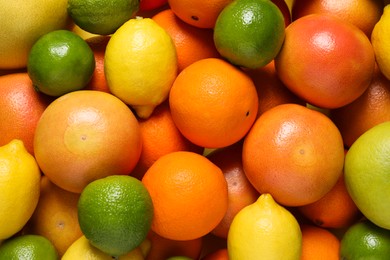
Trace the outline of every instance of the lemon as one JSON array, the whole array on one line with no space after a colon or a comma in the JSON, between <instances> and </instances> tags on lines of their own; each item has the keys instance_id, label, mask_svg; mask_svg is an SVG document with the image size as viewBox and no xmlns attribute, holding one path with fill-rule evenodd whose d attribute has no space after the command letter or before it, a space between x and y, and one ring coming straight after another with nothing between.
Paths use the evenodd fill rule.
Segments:
<instances>
[{"instance_id":1,"label":"lemon","mask_svg":"<svg viewBox=\"0 0 390 260\"><path fill-rule=\"evenodd\" d=\"M73 32L68 30L55 30L44 35L37 40L31 49L29 54L27 67L29 75L33 83L35 88L41 92L51 96L60 96L73 91L79 90L85 87L91 78L95 68L95 60L93 51L87 43L80 36Z\"/></svg>"},{"instance_id":2,"label":"lemon","mask_svg":"<svg viewBox=\"0 0 390 260\"><path fill-rule=\"evenodd\" d=\"M95 34L108 35L113 33L123 24L135 15L135 13L139 10L140 0L70 0L68 2L68 11L74 22L82 29L88 32Z\"/></svg>"},{"instance_id":3,"label":"lemon","mask_svg":"<svg viewBox=\"0 0 390 260\"><path fill-rule=\"evenodd\" d=\"M139 246L145 239L150 229L153 215L153 208L152 201L148 192L141 181L133 177L125 175L115 175L93 181L85 187L81 194L78 205L78 212L80 227L85 237L89 240L91 244L107 254L117 257L126 254Z\"/></svg>"},{"instance_id":4,"label":"lemon","mask_svg":"<svg viewBox=\"0 0 390 260\"><path fill-rule=\"evenodd\" d=\"M113 258L112 256L105 253L90 244L89 240L85 236L81 236L81 237L71 244L61 259L62 260L88 259L91 260L112 260ZM129 253L118 258L118 260L141 260L145 259L140 247L136 247L136 248L129 252Z\"/></svg>"},{"instance_id":5,"label":"lemon","mask_svg":"<svg viewBox=\"0 0 390 260\"><path fill-rule=\"evenodd\" d=\"M132 107L140 118L148 118L152 113L155 107L167 99L170 89L177 74L177 58L175 46L171 38L166 31L150 18L144 18L138 17L135 19L131 19L119 28L112 36L107 45L105 56L105 73L110 90L113 94Z\"/></svg>"},{"instance_id":6,"label":"lemon","mask_svg":"<svg viewBox=\"0 0 390 260\"><path fill-rule=\"evenodd\" d=\"M20 231L32 215L38 203L40 192L40 171L34 157L27 152L22 141L15 139L0 148L0 240L8 238Z\"/></svg>"},{"instance_id":7,"label":"lemon","mask_svg":"<svg viewBox=\"0 0 390 260\"><path fill-rule=\"evenodd\" d=\"M0 247L0 259L17 259L40 260L44 259L47 260L54 260L58 259L58 255L54 246L48 239L43 236L37 235L23 235L19 236L13 237L5 241Z\"/></svg>"},{"instance_id":8,"label":"lemon","mask_svg":"<svg viewBox=\"0 0 390 260\"><path fill-rule=\"evenodd\" d=\"M298 223L294 216L287 210L275 202L271 194L261 194L257 201L239 211L232 221L228 234L227 241L228 252L230 260L252 260L262 259L273 260L283 259L285 260L292 259L296 260L300 258L302 247L302 234Z\"/></svg>"},{"instance_id":9,"label":"lemon","mask_svg":"<svg viewBox=\"0 0 390 260\"><path fill-rule=\"evenodd\" d=\"M273 60L279 52L282 46L285 35L285 27L284 16L278 7L271 0L235 0L227 5L221 12L218 17L214 29L214 39L215 45L219 53L233 64L253 69L264 66Z\"/></svg>"},{"instance_id":10,"label":"lemon","mask_svg":"<svg viewBox=\"0 0 390 260\"><path fill-rule=\"evenodd\" d=\"M35 41L41 36L51 31L59 29L63 29L67 27L70 21L67 11L67 6L68 0L25 0L21 1L0 1L0 22L2 31L0 37L0 69L9 69L24 68L27 64L28 54Z\"/></svg>"},{"instance_id":11,"label":"lemon","mask_svg":"<svg viewBox=\"0 0 390 260\"><path fill-rule=\"evenodd\" d=\"M373 29L371 36L371 42L375 53L377 64L383 74L386 78L390 79L390 29L389 31L390 25L390 3L384 7L383 13L380 19L376 24Z\"/></svg>"},{"instance_id":12,"label":"lemon","mask_svg":"<svg viewBox=\"0 0 390 260\"><path fill-rule=\"evenodd\" d=\"M382 260L389 259L390 253L390 230L384 229L379 227L371 222L367 220L363 220L354 224L348 228L342 237L340 245L340 259L348 260L359 259L373 259L377 260L384 259Z\"/></svg>"},{"instance_id":13,"label":"lemon","mask_svg":"<svg viewBox=\"0 0 390 260\"><path fill-rule=\"evenodd\" d=\"M364 133L352 144L345 157L344 174L345 182L348 192L355 203L360 210L370 221L383 228L390 229L390 159L390 120L373 127Z\"/></svg>"}]
</instances>

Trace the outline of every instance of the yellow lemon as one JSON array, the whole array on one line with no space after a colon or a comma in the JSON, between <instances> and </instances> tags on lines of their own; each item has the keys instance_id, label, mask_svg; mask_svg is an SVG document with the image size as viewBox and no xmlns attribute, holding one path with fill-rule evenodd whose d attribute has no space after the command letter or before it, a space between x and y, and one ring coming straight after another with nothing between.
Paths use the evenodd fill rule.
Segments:
<instances>
[{"instance_id":1,"label":"yellow lemon","mask_svg":"<svg viewBox=\"0 0 390 260\"><path fill-rule=\"evenodd\" d=\"M300 258L302 247L302 234L298 223L294 216L286 209L275 202L271 194L264 193L260 196L257 201L239 211L232 221L229 231L227 245L230 260L249 260L266 259L270 260L274 259L295 260Z\"/></svg>"},{"instance_id":2,"label":"yellow lemon","mask_svg":"<svg viewBox=\"0 0 390 260\"><path fill-rule=\"evenodd\" d=\"M383 13L380 19L376 24L373 29L371 37L371 41L375 54L377 63L379 68L386 78L390 79L390 29L389 31L390 25L390 3L384 9Z\"/></svg>"},{"instance_id":3,"label":"yellow lemon","mask_svg":"<svg viewBox=\"0 0 390 260\"><path fill-rule=\"evenodd\" d=\"M28 54L32 46L39 37L51 31L66 28L69 24L70 20L67 11L68 0L25 0L21 1L0 1L0 21L2 32L0 36L0 69L10 69L23 68L27 65Z\"/></svg>"},{"instance_id":4,"label":"yellow lemon","mask_svg":"<svg viewBox=\"0 0 390 260\"><path fill-rule=\"evenodd\" d=\"M128 21L117 30L111 37L106 49L105 58L105 73L110 90L113 94L132 107L140 118L148 118L151 114L156 106L163 102L167 97L177 74L177 58L175 46L170 36L166 31L150 18L144 18L138 17Z\"/></svg>"},{"instance_id":5,"label":"yellow lemon","mask_svg":"<svg viewBox=\"0 0 390 260\"><path fill-rule=\"evenodd\" d=\"M91 245L89 241L85 236L82 236L74 242L72 244L67 250L63 256L61 260L87 259L92 260L112 260L113 257L101 251L95 247ZM119 257L118 260L143 260L144 256L142 251L140 247L137 247L125 255Z\"/></svg>"},{"instance_id":6,"label":"yellow lemon","mask_svg":"<svg viewBox=\"0 0 390 260\"><path fill-rule=\"evenodd\" d=\"M27 152L22 141L16 139L1 147L0 148L0 240L5 239L10 237L22 229L32 215L39 200L40 188L40 170L33 156Z\"/></svg>"}]
</instances>

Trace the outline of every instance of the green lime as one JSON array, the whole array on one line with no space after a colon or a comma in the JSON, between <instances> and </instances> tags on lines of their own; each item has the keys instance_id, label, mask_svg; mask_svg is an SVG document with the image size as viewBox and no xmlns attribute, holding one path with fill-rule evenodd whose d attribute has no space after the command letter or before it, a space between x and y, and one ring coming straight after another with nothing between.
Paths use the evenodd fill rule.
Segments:
<instances>
[{"instance_id":1,"label":"green lime","mask_svg":"<svg viewBox=\"0 0 390 260\"><path fill-rule=\"evenodd\" d=\"M340 249L340 255L341 259L345 260L349 260L362 259L367 260L371 259L374 260L389 259L390 253L390 230L384 229L379 227L371 222L367 220L363 220L363 221L356 223L347 229L341 240Z\"/></svg>"},{"instance_id":2,"label":"green lime","mask_svg":"<svg viewBox=\"0 0 390 260\"><path fill-rule=\"evenodd\" d=\"M85 236L93 246L110 255L117 256L124 255L139 246L145 239L151 227L153 212L153 206L152 201L148 192L141 181L133 177L125 175L114 175L94 181L87 185L82 192L78 204L78 212L80 227Z\"/></svg>"},{"instance_id":3,"label":"green lime","mask_svg":"<svg viewBox=\"0 0 390 260\"><path fill-rule=\"evenodd\" d=\"M360 210L370 221L383 228L390 229L390 159L390 120L373 127L360 136L351 146L346 155L344 168L345 182L346 186L351 197Z\"/></svg>"},{"instance_id":4,"label":"green lime","mask_svg":"<svg viewBox=\"0 0 390 260\"><path fill-rule=\"evenodd\" d=\"M0 247L0 259L14 260L21 259L35 260L39 260L46 259L44 260L58 259L58 255L56 250L53 244L46 238L42 236L38 235L23 235L11 238L2 243Z\"/></svg>"},{"instance_id":5,"label":"green lime","mask_svg":"<svg viewBox=\"0 0 390 260\"><path fill-rule=\"evenodd\" d=\"M139 9L139 0L68 0L68 10L69 14L75 23L77 25L82 29L88 32L95 34L108 35L113 33L123 24L134 16Z\"/></svg>"},{"instance_id":6,"label":"green lime","mask_svg":"<svg viewBox=\"0 0 390 260\"><path fill-rule=\"evenodd\" d=\"M284 40L285 34L285 26L283 14L277 6L269 0L235 0L229 4L222 10L217 19L214 29L214 42L219 53L233 64L249 68L258 68L266 65L276 57L280 50Z\"/></svg>"},{"instance_id":7,"label":"green lime","mask_svg":"<svg viewBox=\"0 0 390 260\"><path fill-rule=\"evenodd\" d=\"M94 53L86 42L79 35L67 30L55 30L44 35L37 40L33 46L29 54L27 67L28 73L36 89L45 94L52 96L60 96L66 93L84 88L91 78L95 68L95 64Z\"/></svg>"}]
</instances>

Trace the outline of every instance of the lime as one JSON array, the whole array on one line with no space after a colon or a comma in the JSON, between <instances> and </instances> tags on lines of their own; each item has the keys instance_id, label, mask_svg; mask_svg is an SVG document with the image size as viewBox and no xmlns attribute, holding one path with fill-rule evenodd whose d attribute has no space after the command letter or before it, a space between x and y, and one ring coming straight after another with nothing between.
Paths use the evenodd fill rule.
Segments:
<instances>
[{"instance_id":1,"label":"lime","mask_svg":"<svg viewBox=\"0 0 390 260\"><path fill-rule=\"evenodd\" d=\"M82 231L91 244L107 254L118 257L127 253L139 246L145 239L151 227L153 212L153 208L152 201L148 192L139 179L125 175L115 175L93 181L85 187L80 196L78 207L79 222Z\"/></svg>"},{"instance_id":2,"label":"lime","mask_svg":"<svg viewBox=\"0 0 390 260\"><path fill-rule=\"evenodd\" d=\"M0 69L10 69L25 68L27 65L28 55L33 44L37 41L39 37L53 30L64 29L68 27L71 20L67 12L67 6L68 0L25 0L21 1L0 1L0 8L1 12L0 19L1 28L0 45Z\"/></svg>"},{"instance_id":3,"label":"lime","mask_svg":"<svg viewBox=\"0 0 390 260\"><path fill-rule=\"evenodd\" d=\"M390 3L384 7L383 13L380 19L376 24L373 29L371 36L371 41L375 54L377 64L384 76L390 79L390 34L388 30L390 26Z\"/></svg>"},{"instance_id":4,"label":"lime","mask_svg":"<svg viewBox=\"0 0 390 260\"><path fill-rule=\"evenodd\" d=\"M111 93L113 94L132 107L140 118L148 118L152 113L155 107L167 99L170 90L177 75L177 58L175 45L167 32L152 19L138 17L135 19L131 19L119 28L112 36L106 48L105 57L105 73Z\"/></svg>"},{"instance_id":5,"label":"lime","mask_svg":"<svg viewBox=\"0 0 390 260\"><path fill-rule=\"evenodd\" d=\"M67 30L57 30L46 34L37 40L33 46L29 55L27 67L29 75L36 89L41 92L51 96L60 96L69 92L82 89L88 83L91 78L95 68L95 60L93 52L87 43L77 34Z\"/></svg>"},{"instance_id":6,"label":"lime","mask_svg":"<svg viewBox=\"0 0 390 260\"><path fill-rule=\"evenodd\" d=\"M351 146L346 155L344 168L345 182L347 189L353 200L362 213L372 222L383 228L390 229L390 159L390 120L373 127L360 136Z\"/></svg>"},{"instance_id":7,"label":"lime","mask_svg":"<svg viewBox=\"0 0 390 260\"><path fill-rule=\"evenodd\" d=\"M255 259L300 259L302 244L302 234L298 223L294 216L286 209L275 202L271 194L264 193L259 197L257 201L250 205L245 207L237 213L232 222L228 233L227 242L228 253L230 260Z\"/></svg>"},{"instance_id":8,"label":"lime","mask_svg":"<svg viewBox=\"0 0 390 260\"><path fill-rule=\"evenodd\" d=\"M379 227L371 222L367 220L362 221L358 222L349 227L342 237L340 247L340 255L341 259L345 260L364 259L381 260L389 259L390 253L390 230L384 229Z\"/></svg>"},{"instance_id":9,"label":"lime","mask_svg":"<svg viewBox=\"0 0 390 260\"><path fill-rule=\"evenodd\" d=\"M95 34L108 35L113 33L123 24L134 16L139 9L140 1L138 0L68 0L68 11L74 22L82 29L88 32Z\"/></svg>"},{"instance_id":10,"label":"lime","mask_svg":"<svg viewBox=\"0 0 390 260\"><path fill-rule=\"evenodd\" d=\"M235 65L251 68L258 68L266 65L276 57L280 50L284 40L285 34L285 28L284 17L279 8L269 0L235 0L229 4L222 10L217 19L214 29L214 40L216 48L221 55Z\"/></svg>"},{"instance_id":11,"label":"lime","mask_svg":"<svg viewBox=\"0 0 390 260\"><path fill-rule=\"evenodd\" d=\"M23 235L15 237L6 240L0 247L0 259L11 259L9 260L17 259L40 260L44 259L47 260L54 260L58 259L58 255L54 246L48 239L43 236L37 235Z\"/></svg>"},{"instance_id":12,"label":"lime","mask_svg":"<svg viewBox=\"0 0 390 260\"><path fill-rule=\"evenodd\" d=\"M37 163L34 157L28 153L22 141L15 139L9 143L0 147L0 240L8 238L20 231L32 215L38 203L40 192L40 182L41 174Z\"/></svg>"}]
</instances>

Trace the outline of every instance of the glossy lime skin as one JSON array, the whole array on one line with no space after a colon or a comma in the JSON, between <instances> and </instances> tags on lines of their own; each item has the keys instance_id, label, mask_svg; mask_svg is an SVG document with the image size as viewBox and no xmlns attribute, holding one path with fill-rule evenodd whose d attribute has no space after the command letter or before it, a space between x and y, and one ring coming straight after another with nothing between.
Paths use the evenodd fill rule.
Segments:
<instances>
[{"instance_id":1,"label":"glossy lime skin","mask_svg":"<svg viewBox=\"0 0 390 260\"><path fill-rule=\"evenodd\" d=\"M31 50L29 55L27 67L28 73L32 81L35 88L42 93L52 96L60 96L69 92L84 88L90 80L95 68L95 62L94 53L86 42L77 34L67 30L55 30L44 35L36 41Z\"/></svg>"},{"instance_id":2,"label":"glossy lime skin","mask_svg":"<svg viewBox=\"0 0 390 260\"><path fill-rule=\"evenodd\" d=\"M43 259L48 260L57 260L58 256L57 252L53 244L46 238L42 236L38 235L21 235L7 240L0 245L0 259L18 259L41 260Z\"/></svg>"},{"instance_id":3,"label":"glossy lime skin","mask_svg":"<svg viewBox=\"0 0 390 260\"><path fill-rule=\"evenodd\" d=\"M285 35L285 25L283 15L278 7L269 0L236 0L226 6L219 15L214 30L214 41L218 52L232 63L236 65L254 69L264 66L274 59L281 49Z\"/></svg>"},{"instance_id":4,"label":"glossy lime skin","mask_svg":"<svg viewBox=\"0 0 390 260\"><path fill-rule=\"evenodd\" d=\"M370 260L370 259L374 260L389 259L390 253L390 230L385 229L378 226L367 220L364 220L353 225L348 229L342 238L340 248L340 259L346 260L365 259Z\"/></svg>"}]
</instances>

